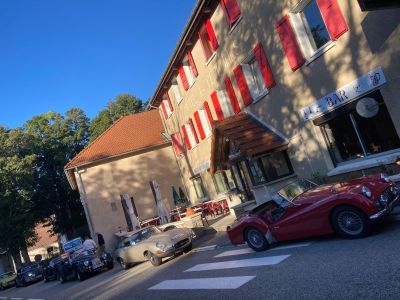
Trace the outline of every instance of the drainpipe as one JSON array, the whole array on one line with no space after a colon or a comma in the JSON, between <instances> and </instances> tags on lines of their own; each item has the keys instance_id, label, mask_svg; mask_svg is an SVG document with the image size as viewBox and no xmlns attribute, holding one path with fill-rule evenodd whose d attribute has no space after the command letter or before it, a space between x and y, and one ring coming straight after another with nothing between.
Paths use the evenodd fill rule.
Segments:
<instances>
[{"instance_id":1,"label":"drainpipe","mask_svg":"<svg viewBox=\"0 0 400 300\"><path fill-rule=\"evenodd\" d=\"M94 234L95 234L91 217L89 212L87 200L87 196L83 182L81 175L81 173L76 166L75 169L76 174L78 174L79 180L80 190L79 188L80 194L80 199L83 206L89 229L92 239L96 238L95 237Z\"/></svg>"}]
</instances>

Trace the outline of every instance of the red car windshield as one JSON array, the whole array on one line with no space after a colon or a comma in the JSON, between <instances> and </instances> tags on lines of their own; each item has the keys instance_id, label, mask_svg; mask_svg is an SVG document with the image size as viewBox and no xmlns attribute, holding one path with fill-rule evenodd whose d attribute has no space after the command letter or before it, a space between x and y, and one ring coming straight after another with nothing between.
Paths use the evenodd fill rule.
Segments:
<instances>
[{"instance_id":1,"label":"red car windshield","mask_svg":"<svg viewBox=\"0 0 400 300\"><path fill-rule=\"evenodd\" d=\"M284 202L285 200L291 202L292 204L295 198L311 189L313 189L318 186L318 185L308 180L304 179L297 179L284 187L281 189L272 197L275 202L284 207L288 204Z\"/></svg>"}]
</instances>

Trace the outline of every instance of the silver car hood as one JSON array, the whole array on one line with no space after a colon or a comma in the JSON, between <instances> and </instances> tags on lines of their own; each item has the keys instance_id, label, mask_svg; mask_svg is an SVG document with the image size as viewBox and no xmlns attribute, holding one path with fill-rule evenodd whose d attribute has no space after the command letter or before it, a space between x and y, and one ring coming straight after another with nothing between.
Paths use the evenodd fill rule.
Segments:
<instances>
[{"instance_id":1,"label":"silver car hood","mask_svg":"<svg viewBox=\"0 0 400 300\"><path fill-rule=\"evenodd\" d=\"M177 242L186 238L190 237L191 233L191 230L187 228L177 228L168 231L153 235L146 241L165 242Z\"/></svg>"}]
</instances>

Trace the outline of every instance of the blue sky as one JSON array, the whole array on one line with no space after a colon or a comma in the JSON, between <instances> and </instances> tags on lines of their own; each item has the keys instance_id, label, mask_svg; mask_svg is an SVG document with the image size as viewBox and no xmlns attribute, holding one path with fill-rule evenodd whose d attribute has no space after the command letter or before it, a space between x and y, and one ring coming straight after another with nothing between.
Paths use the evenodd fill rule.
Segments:
<instances>
[{"instance_id":1,"label":"blue sky","mask_svg":"<svg viewBox=\"0 0 400 300\"><path fill-rule=\"evenodd\" d=\"M80 107L92 119L115 96L122 93L130 93L145 101L151 97L161 76L164 71L192 10L195 5L196 0L155 0L149 1L125 0L0 0L0 103L0 124L10 128L18 127L33 116L50 111L55 111L63 114L71 107Z\"/></svg>"}]
</instances>

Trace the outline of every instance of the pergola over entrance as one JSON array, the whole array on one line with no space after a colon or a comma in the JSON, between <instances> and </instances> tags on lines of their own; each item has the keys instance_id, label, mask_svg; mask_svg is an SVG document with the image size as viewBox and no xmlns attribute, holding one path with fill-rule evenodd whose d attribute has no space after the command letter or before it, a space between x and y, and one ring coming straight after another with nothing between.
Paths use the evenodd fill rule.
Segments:
<instances>
[{"instance_id":1,"label":"pergola over entrance","mask_svg":"<svg viewBox=\"0 0 400 300\"><path fill-rule=\"evenodd\" d=\"M241 154L249 158L266 153L286 150L289 143L279 136L258 120L246 112L242 112L238 114L216 122L213 125L213 132L211 148L210 173L213 175L218 171L226 169L229 163L230 147L231 144L240 151Z\"/></svg>"}]
</instances>

